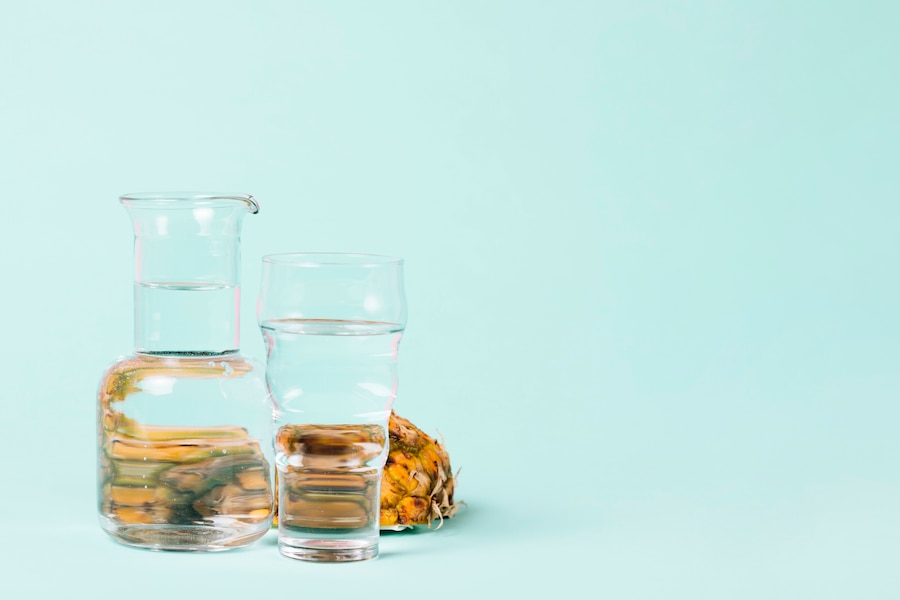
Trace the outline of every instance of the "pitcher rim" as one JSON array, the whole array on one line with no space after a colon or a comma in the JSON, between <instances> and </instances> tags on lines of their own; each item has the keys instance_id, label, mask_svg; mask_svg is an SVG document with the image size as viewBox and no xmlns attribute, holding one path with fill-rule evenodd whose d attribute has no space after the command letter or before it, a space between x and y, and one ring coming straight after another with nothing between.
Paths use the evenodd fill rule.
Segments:
<instances>
[{"instance_id":1,"label":"pitcher rim","mask_svg":"<svg viewBox=\"0 0 900 600\"><path fill-rule=\"evenodd\" d=\"M200 206L210 206L223 205L228 202L238 201L244 203L251 214L259 213L259 205L254 196L244 193L181 192L181 191L173 192L137 192L124 194L119 197L119 201L128 208L178 208L179 203L185 208L192 208Z\"/></svg>"}]
</instances>

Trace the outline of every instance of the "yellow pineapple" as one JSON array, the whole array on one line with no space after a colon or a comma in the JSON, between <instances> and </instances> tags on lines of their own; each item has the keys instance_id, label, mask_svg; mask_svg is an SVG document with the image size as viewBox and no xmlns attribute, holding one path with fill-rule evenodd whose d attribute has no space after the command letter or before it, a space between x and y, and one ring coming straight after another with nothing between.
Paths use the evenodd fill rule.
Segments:
<instances>
[{"instance_id":1,"label":"yellow pineapple","mask_svg":"<svg viewBox=\"0 0 900 600\"><path fill-rule=\"evenodd\" d=\"M437 518L442 526L444 518L452 517L457 511L460 504L453 501L455 481L450 464L449 455L441 444L417 428L409 421L392 412L389 423L389 454L382 476L380 522L381 528L401 528L405 526L420 524L430 524Z\"/></svg>"}]
</instances>

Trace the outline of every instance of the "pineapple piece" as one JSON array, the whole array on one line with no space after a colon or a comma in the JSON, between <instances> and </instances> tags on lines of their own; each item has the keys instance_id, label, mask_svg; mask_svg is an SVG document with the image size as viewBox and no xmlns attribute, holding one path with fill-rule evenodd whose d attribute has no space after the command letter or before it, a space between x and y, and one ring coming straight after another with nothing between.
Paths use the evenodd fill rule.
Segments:
<instances>
[{"instance_id":1,"label":"pineapple piece","mask_svg":"<svg viewBox=\"0 0 900 600\"><path fill-rule=\"evenodd\" d=\"M439 528L445 519L455 515L461 503L454 503L455 478L451 470L449 455L441 444L392 411L389 423L390 452L382 475L380 523L381 527L390 529L419 524L430 524L436 519L440 520Z\"/></svg>"}]
</instances>

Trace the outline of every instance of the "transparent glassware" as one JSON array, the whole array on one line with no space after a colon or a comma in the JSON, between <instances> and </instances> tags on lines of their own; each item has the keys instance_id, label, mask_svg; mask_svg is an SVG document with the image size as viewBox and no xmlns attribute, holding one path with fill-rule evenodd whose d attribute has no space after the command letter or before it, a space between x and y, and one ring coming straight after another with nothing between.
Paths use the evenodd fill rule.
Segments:
<instances>
[{"instance_id":1,"label":"transparent glassware","mask_svg":"<svg viewBox=\"0 0 900 600\"><path fill-rule=\"evenodd\" d=\"M297 253L265 256L257 315L267 350L266 381L275 404L276 427L275 446L279 540L280 551L288 557L312 561L348 561L369 559L378 555L381 477L388 451L388 423L398 387L397 364L399 344L407 321L401 259L361 254Z\"/></svg>"},{"instance_id":2,"label":"transparent glassware","mask_svg":"<svg viewBox=\"0 0 900 600\"><path fill-rule=\"evenodd\" d=\"M253 196L236 194L175 194L131 194L120 197L134 225L134 353L119 360L105 372L98 390L98 501L101 527L121 544L160 550L213 551L243 546L263 536L271 527L273 512L272 407L265 384L264 367L239 354L240 272L240 235L243 216L259 212Z\"/></svg>"}]
</instances>

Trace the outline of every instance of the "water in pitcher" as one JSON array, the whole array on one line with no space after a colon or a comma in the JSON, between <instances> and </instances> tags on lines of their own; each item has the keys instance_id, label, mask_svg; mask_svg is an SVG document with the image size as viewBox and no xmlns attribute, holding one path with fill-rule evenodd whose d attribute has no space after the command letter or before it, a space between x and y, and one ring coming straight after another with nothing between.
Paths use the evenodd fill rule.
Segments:
<instances>
[{"instance_id":1,"label":"water in pitcher","mask_svg":"<svg viewBox=\"0 0 900 600\"><path fill-rule=\"evenodd\" d=\"M135 283L135 316L136 338L142 342L139 352L151 354L186 355L216 355L236 352L239 345L239 316L240 288L237 284L215 283L181 283L177 282L147 283Z\"/></svg>"}]
</instances>

